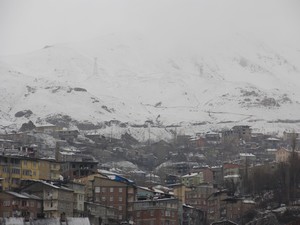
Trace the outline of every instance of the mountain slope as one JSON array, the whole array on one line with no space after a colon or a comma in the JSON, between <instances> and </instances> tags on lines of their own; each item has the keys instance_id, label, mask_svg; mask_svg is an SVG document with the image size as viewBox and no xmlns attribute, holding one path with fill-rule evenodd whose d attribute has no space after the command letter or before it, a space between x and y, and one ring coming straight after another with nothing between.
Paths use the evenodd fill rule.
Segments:
<instances>
[{"instance_id":1,"label":"mountain slope","mask_svg":"<svg viewBox=\"0 0 300 225\"><path fill-rule=\"evenodd\" d=\"M238 123L249 124L258 128L271 124L274 130L276 122L281 129L293 129L300 120L300 84L299 80L300 62L300 51L279 46L273 48L265 44L237 35L225 41L209 43L201 41L191 44L165 46L140 35L128 34L107 36L81 43L48 46L38 51L24 55L7 57L0 59L1 78L0 91L3 97L0 101L2 123L18 125L29 119L39 123L56 121L66 118L73 125L84 123L98 124L96 128L108 121L116 120L129 125L142 125L148 120L154 125L164 127L172 125L195 126L206 124L203 129L233 125ZM31 110L32 114L16 118L15 114L24 110Z\"/></svg>"}]
</instances>

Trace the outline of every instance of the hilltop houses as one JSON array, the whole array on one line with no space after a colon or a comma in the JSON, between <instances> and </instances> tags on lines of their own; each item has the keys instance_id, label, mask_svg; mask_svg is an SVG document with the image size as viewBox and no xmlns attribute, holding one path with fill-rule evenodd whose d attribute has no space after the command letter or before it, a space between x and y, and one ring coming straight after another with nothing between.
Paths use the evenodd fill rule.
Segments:
<instances>
[{"instance_id":1,"label":"hilltop houses","mask_svg":"<svg viewBox=\"0 0 300 225\"><path fill-rule=\"evenodd\" d=\"M277 185L277 191L284 184L283 175L288 175L283 172L277 173L279 169L287 168L293 150L298 154L297 148L293 149L286 143L292 135L285 133L286 138L254 133L248 125L235 126L230 129L198 133L194 136L179 134L172 144L164 141L151 145L139 144L127 134L130 141L116 139L111 141L99 134L85 135L76 130L66 130L54 125L35 127L31 132L0 135L0 217L13 217L40 219L66 218L75 217L87 217L93 225L109 224L113 225L126 224L155 225L153 224L176 225L206 225L225 218L239 224L245 214L250 213L264 198L258 191ZM266 186L258 187L265 180L271 180ZM54 141L50 149L44 142ZM283 202L288 195L279 196ZM278 181L272 183L273 178L277 176ZM267 192L270 197L276 192ZM45 155L44 149L51 153ZM253 179L257 183L250 183ZM40 137L46 137L45 141Z\"/></svg>"}]
</instances>

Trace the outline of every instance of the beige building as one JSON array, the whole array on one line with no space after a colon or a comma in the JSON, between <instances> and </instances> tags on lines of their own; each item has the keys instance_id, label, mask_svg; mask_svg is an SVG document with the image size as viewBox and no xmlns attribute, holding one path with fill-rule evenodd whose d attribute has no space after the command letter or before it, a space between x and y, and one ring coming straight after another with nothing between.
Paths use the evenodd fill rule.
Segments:
<instances>
[{"instance_id":1,"label":"beige building","mask_svg":"<svg viewBox=\"0 0 300 225\"><path fill-rule=\"evenodd\" d=\"M186 192L191 190L191 189L187 187L183 184L173 184L175 185L170 185L170 186L173 190L174 196L179 199L182 203L183 204L187 203L186 202Z\"/></svg>"},{"instance_id":2,"label":"beige building","mask_svg":"<svg viewBox=\"0 0 300 225\"><path fill-rule=\"evenodd\" d=\"M285 148L279 148L276 153L276 162L288 162L290 155L291 157L292 152L293 151ZM300 151L296 151L294 152L298 154L299 157L300 155Z\"/></svg>"},{"instance_id":3,"label":"beige building","mask_svg":"<svg viewBox=\"0 0 300 225\"><path fill-rule=\"evenodd\" d=\"M59 180L60 177L60 173L61 163L58 162L54 160L48 159L39 159L39 166L40 170L39 175L39 179L46 180Z\"/></svg>"},{"instance_id":4,"label":"beige building","mask_svg":"<svg viewBox=\"0 0 300 225\"><path fill-rule=\"evenodd\" d=\"M51 183L43 181L32 181L24 188L21 190L26 192L37 196L43 199L43 210L46 218L60 218L63 213L67 217L73 217L73 190L66 188L62 186L57 186Z\"/></svg>"}]
</instances>

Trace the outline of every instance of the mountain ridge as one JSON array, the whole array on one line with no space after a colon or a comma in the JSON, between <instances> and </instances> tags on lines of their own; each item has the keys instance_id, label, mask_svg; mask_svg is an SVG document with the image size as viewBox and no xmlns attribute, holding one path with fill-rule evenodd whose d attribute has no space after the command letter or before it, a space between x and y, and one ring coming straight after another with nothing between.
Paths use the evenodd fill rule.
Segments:
<instances>
[{"instance_id":1,"label":"mountain ridge","mask_svg":"<svg viewBox=\"0 0 300 225\"><path fill-rule=\"evenodd\" d=\"M214 48L212 44L206 46L202 43L196 46L194 50L189 51L193 43L172 48L171 45L164 48L161 43L154 49L155 43L138 35L119 36L115 35L86 42L54 45L26 55L5 57L0 59L1 82L0 89L2 95L0 116L3 123L7 124L11 123L16 127L30 119L41 124L58 115L70 117L75 127L82 122L99 125L91 128L98 128L110 121L118 121L129 129L130 125L142 125L151 120L152 125L162 126L179 125L186 126L185 130L194 124L208 124L200 127L194 125L194 129L212 129L226 125L241 123L252 125L258 129L274 121L280 123L277 129L293 129L298 126L288 123L283 125L279 121L298 121L300 117L296 117L300 111L300 90L299 73L300 63L298 57L300 53L296 50L277 47L284 55L262 43L258 44L237 36L226 46L218 42ZM15 117L16 112L30 109L33 113L27 117Z\"/></svg>"}]
</instances>

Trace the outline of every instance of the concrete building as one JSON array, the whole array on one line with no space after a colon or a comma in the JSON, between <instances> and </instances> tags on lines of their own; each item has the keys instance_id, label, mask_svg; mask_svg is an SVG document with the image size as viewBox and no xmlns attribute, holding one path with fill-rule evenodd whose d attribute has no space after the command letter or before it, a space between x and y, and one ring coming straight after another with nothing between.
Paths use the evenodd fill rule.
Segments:
<instances>
[{"instance_id":1,"label":"concrete building","mask_svg":"<svg viewBox=\"0 0 300 225\"><path fill-rule=\"evenodd\" d=\"M275 156L277 164L278 163L284 162L288 162L289 158L292 154L292 150L287 149L282 147L277 150ZM299 157L300 155L300 151L295 151L296 155L297 153Z\"/></svg>"},{"instance_id":2,"label":"concrete building","mask_svg":"<svg viewBox=\"0 0 300 225\"><path fill-rule=\"evenodd\" d=\"M181 204L178 199L174 198L166 198L162 199L158 199L139 201L133 203L133 220L134 224L139 225L155 225L159 224L170 225L179 225L181 216L182 210Z\"/></svg>"},{"instance_id":3,"label":"concrete building","mask_svg":"<svg viewBox=\"0 0 300 225\"><path fill-rule=\"evenodd\" d=\"M69 180L77 179L78 178L88 176L92 174L96 174L97 172L97 166L98 162L96 161L72 161L68 162L62 162L61 165L61 172L64 178L68 179Z\"/></svg>"},{"instance_id":4,"label":"concrete building","mask_svg":"<svg viewBox=\"0 0 300 225\"><path fill-rule=\"evenodd\" d=\"M93 225L119 225L118 214L118 209L97 203L89 202L85 202L85 212L87 212L87 217L88 215L89 219Z\"/></svg>"},{"instance_id":5,"label":"concrete building","mask_svg":"<svg viewBox=\"0 0 300 225\"><path fill-rule=\"evenodd\" d=\"M60 173L61 163L56 161L53 159L40 159L38 160L39 164L39 179L44 180L59 180L60 178Z\"/></svg>"},{"instance_id":6,"label":"concrete building","mask_svg":"<svg viewBox=\"0 0 300 225\"><path fill-rule=\"evenodd\" d=\"M191 206L183 204L183 210L182 221L182 225L204 225L206 224L206 220L204 211L201 210Z\"/></svg>"},{"instance_id":7,"label":"concrete building","mask_svg":"<svg viewBox=\"0 0 300 225\"><path fill-rule=\"evenodd\" d=\"M5 190L12 190L16 188L19 188L20 186L21 179L39 179L39 175L40 171L39 166L38 159L31 158L17 155L13 155L3 154L5 155L0 155L0 177L3 178L2 185L2 189Z\"/></svg>"},{"instance_id":8,"label":"concrete building","mask_svg":"<svg viewBox=\"0 0 300 225\"><path fill-rule=\"evenodd\" d=\"M31 218L32 219L37 219L38 217L42 217L42 199L37 196L28 194L26 193L19 193L8 191L2 191L4 192L0 192L0 218L17 217L23 217L27 219Z\"/></svg>"},{"instance_id":9,"label":"concrete building","mask_svg":"<svg viewBox=\"0 0 300 225\"><path fill-rule=\"evenodd\" d=\"M90 179L86 185L87 197L87 201L97 203L118 209L118 217L119 221L128 221L132 220L133 203L136 199L136 187L133 182L125 178L113 175L109 178L94 176Z\"/></svg>"},{"instance_id":10,"label":"concrete building","mask_svg":"<svg viewBox=\"0 0 300 225\"><path fill-rule=\"evenodd\" d=\"M69 189L73 190L73 216L76 217L82 217L85 213L84 209L85 193L85 188L84 184L73 182L69 182L65 184Z\"/></svg>"},{"instance_id":11,"label":"concrete building","mask_svg":"<svg viewBox=\"0 0 300 225\"><path fill-rule=\"evenodd\" d=\"M186 204L187 204L201 210L205 213L206 218L208 222L215 221L220 218L220 213L224 207L225 204L223 204L222 199L225 198L225 193L221 192L216 189L211 185L203 185L194 188L189 191L186 192Z\"/></svg>"},{"instance_id":12,"label":"concrete building","mask_svg":"<svg viewBox=\"0 0 300 225\"><path fill-rule=\"evenodd\" d=\"M63 213L67 217L73 217L73 190L62 186L57 186L52 183L43 181L26 181L29 183L21 190L23 191L37 196L43 200L43 207L45 218L54 218L52 217L59 218Z\"/></svg>"},{"instance_id":13,"label":"concrete building","mask_svg":"<svg viewBox=\"0 0 300 225\"><path fill-rule=\"evenodd\" d=\"M194 187L199 185L203 183L204 181L203 177L203 173L201 172L197 173L190 173L185 175L180 178L181 179L181 183L188 187Z\"/></svg>"}]
</instances>

